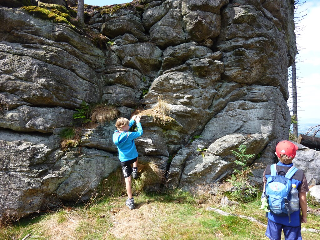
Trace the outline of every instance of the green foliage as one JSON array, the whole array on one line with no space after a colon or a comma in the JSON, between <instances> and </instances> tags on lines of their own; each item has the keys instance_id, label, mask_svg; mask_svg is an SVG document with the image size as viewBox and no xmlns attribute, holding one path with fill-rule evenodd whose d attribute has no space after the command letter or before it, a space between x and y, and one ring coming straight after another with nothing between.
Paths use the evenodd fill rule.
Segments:
<instances>
[{"instance_id":1,"label":"green foliage","mask_svg":"<svg viewBox=\"0 0 320 240\"><path fill-rule=\"evenodd\" d=\"M111 46L112 46L116 43L113 41L108 41L107 44Z\"/></svg>"},{"instance_id":2,"label":"green foliage","mask_svg":"<svg viewBox=\"0 0 320 240\"><path fill-rule=\"evenodd\" d=\"M254 200L257 196L259 189L255 186L250 185L249 176L252 174L250 169L247 165L247 162L255 156L254 154L247 154L246 152L247 148L246 145L240 145L236 151L233 150L231 151L237 159L233 162L237 165L242 168L239 170L234 170L235 174L232 174L231 179L230 177L227 181L231 183L233 187L231 191L229 193L230 197L238 201L244 202L248 202Z\"/></svg>"},{"instance_id":3,"label":"green foliage","mask_svg":"<svg viewBox=\"0 0 320 240\"><path fill-rule=\"evenodd\" d=\"M196 135L192 138L195 139L193 140L198 139L202 137L199 135Z\"/></svg>"},{"instance_id":4,"label":"green foliage","mask_svg":"<svg viewBox=\"0 0 320 240\"><path fill-rule=\"evenodd\" d=\"M59 134L59 136L63 139L73 139L75 136L75 132L73 128L66 128L62 130Z\"/></svg>"},{"instance_id":5,"label":"green foliage","mask_svg":"<svg viewBox=\"0 0 320 240\"><path fill-rule=\"evenodd\" d=\"M102 16L104 14L113 14L122 9L130 7L131 5L130 3L127 3L123 4L119 4L113 5L103 9L101 12Z\"/></svg>"},{"instance_id":6,"label":"green foliage","mask_svg":"<svg viewBox=\"0 0 320 240\"><path fill-rule=\"evenodd\" d=\"M308 207L313 208L320 208L320 204L316 199L316 198L310 195L310 192L308 192L307 195L307 199Z\"/></svg>"},{"instance_id":7,"label":"green foliage","mask_svg":"<svg viewBox=\"0 0 320 240\"><path fill-rule=\"evenodd\" d=\"M297 118L297 116L296 115L292 115L291 118L291 124L297 124L298 123Z\"/></svg>"},{"instance_id":8,"label":"green foliage","mask_svg":"<svg viewBox=\"0 0 320 240\"><path fill-rule=\"evenodd\" d=\"M191 143L197 139L201 138L201 136L199 135L195 135L195 137L194 135L190 141L190 143ZM197 150L198 152L198 149Z\"/></svg>"},{"instance_id":9,"label":"green foliage","mask_svg":"<svg viewBox=\"0 0 320 240\"><path fill-rule=\"evenodd\" d=\"M291 115L291 125L289 131L289 140L297 142L298 138L297 140L297 135L296 137L292 130L293 129L293 125L298 123L297 116L295 115Z\"/></svg>"},{"instance_id":10,"label":"green foliage","mask_svg":"<svg viewBox=\"0 0 320 240\"><path fill-rule=\"evenodd\" d=\"M149 89L143 89L142 92L142 96L144 97L147 93L148 95Z\"/></svg>"},{"instance_id":11,"label":"green foliage","mask_svg":"<svg viewBox=\"0 0 320 240\"><path fill-rule=\"evenodd\" d=\"M145 76L143 76L142 79L143 82L147 82L147 80Z\"/></svg>"},{"instance_id":12,"label":"green foliage","mask_svg":"<svg viewBox=\"0 0 320 240\"><path fill-rule=\"evenodd\" d=\"M80 108L75 109L77 112L73 114L73 119L76 120L80 120L81 123L87 123L91 121L90 118L90 110L91 110L90 106L86 102L82 101Z\"/></svg>"},{"instance_id":13,"label":"green foliage","mask_svg":"<svg viewBox=\"0 0 320 240\"><path fill-rule=\"evenodd\" d=\"M242 171L244 171L248 169L246 166L249 160L253 158L256 155L252 154L246 154L247 147L245 146L247 145L240 145L237 151L231 150L232 154L236 157L236 160L233 162L237 165L241 167L242 167ZM236 172L239 172L237 169Z\"/></svg>"}]
</instances>

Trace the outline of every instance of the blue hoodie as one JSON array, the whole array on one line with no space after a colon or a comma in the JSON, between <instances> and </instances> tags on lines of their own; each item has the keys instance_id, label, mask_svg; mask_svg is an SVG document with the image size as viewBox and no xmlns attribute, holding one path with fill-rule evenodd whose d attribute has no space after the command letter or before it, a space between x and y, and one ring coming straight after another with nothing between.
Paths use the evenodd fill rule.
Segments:
<instances>
[{"instance_id":1,"label":"blue hoodie","mask_svg":"<svg viewBox=\"0 0 320 240\"><path fill-rule=\"evenodd\" d=\"M139 122L137 123L136 123L138 130L137 132L130 132L128 131L120 132L116 130L113 135L113 141L117 147L118 148L119 156L120 161L123 162L131 160L139 156L135 145L134 140L135 139L139 137L143 134L143 130L140 122ZM129 128L133 125L135 121L132 118L129 122Z\"/></svg>"}]
</instances>

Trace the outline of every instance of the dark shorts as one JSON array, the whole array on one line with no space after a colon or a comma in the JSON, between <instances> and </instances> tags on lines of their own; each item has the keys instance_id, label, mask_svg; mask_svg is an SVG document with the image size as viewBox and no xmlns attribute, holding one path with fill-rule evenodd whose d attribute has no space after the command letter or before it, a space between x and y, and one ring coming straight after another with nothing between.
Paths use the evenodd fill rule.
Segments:
<instances>
[{"instance_id":1,"label":"dark shorts","mask_svg":"<svg viewBox=\"0 0 320 240\"><path fill-rule=\"evenodd\" d=\"M272 240L280 240L281 238L281 233L283 229L284 235L286 240L302 240L301 233L301 226L295 227L287 226L273 222L273 221L268 220L267 230L266 231L265 235Z\"/></svg>"},{"instance_id":2,"label":"dark shorts","mask_svg":"<svg viewBox=\"0 0 320 240\"><path fill-rule=\"evenodd\" d=\"M137 161L137 158L123 162L121 162L122 171L124 176L124 178L126 178L130 176L131 176L131 175L133 171L131 164L132 164Z\"/></svg>"}]
</instances>

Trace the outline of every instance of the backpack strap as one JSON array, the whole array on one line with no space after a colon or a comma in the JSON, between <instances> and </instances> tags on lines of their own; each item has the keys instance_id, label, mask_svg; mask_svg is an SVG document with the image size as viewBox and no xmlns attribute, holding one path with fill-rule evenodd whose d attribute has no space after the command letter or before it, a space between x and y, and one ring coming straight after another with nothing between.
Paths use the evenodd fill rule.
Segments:
<instances>
[{"instance_id":1,"label":"backpack strap","mask_svg":"<svg viewBox=\"0 0 320 240\"><path fill-rule=\"evenodd\" d=\"M293 176L298 170L296 167L292 166L288 171L285 176L286 178L291 179Z\"/></svg>"},{"instance_id":2,"label":"backpack strap","mask_svg":"<svg viewBox=\"0 0 320 240\"><path fill-rule=\"evenodd\" d=\"M277 175L276 164L272 164L270 167L271 172L271 176L276 176Z\"/></svg>"},{"instance_id":3,"label":"backpack strap","mask_svg":"<svg viewBox=\"0 0 320 240\"><path fill-rule=\"evenodd\" d=\"M298 170L299 169L293 166L288 170L288 171L285 176L286 178L291 179L293 176ZM271 176L275 176L277 175L276 164L272 164L270 167L271 172Z\"/></svg>"}]
</instances>

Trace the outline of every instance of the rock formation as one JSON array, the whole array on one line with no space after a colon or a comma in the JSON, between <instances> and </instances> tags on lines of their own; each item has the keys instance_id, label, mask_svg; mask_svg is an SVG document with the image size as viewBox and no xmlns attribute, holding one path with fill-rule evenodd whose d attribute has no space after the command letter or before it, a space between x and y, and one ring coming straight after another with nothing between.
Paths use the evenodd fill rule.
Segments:
<instances>
[{"instance_id":1,"label":"rock formation","mask_svg":"<svg viewBox=\"0 0 320 240\"><path fill-rule=\"evenodd\" d=\"M94 38L89 38L86 32L71 25L40 19L20 8L0 7L0 187L0 218L17 219L39 210L57 205L62 201L87 200L100 182L119 167L116 149L111 140L115 119L103 123L91 128L82 129L78 141L66 151L61 148L61 130L73 127L74 115L83 103L90 105L101 104L115 107L121 116L129 118L137 107L146 112L151 109L166 109L159 118L146 114L141 118L145 134L136 141L141 164L150 165L160 179L167 177L166 184L170 187L179 187L192 191L210 188L211 184L229 174L235 166L231 151L244 143L247 147L247 152L256 156L249 164L263 165L256 172L258 178L264 165L274 161L274 148L277 141L288 138L290 115L286 102L288 98L287 71L296 53L293 16L293 2L289 0L244 1L212 0L162 0L156 1L144 0L107 11L91 8L86 20L91 32L103 39L98 48Z\"/></svg>"}]
</instances>

